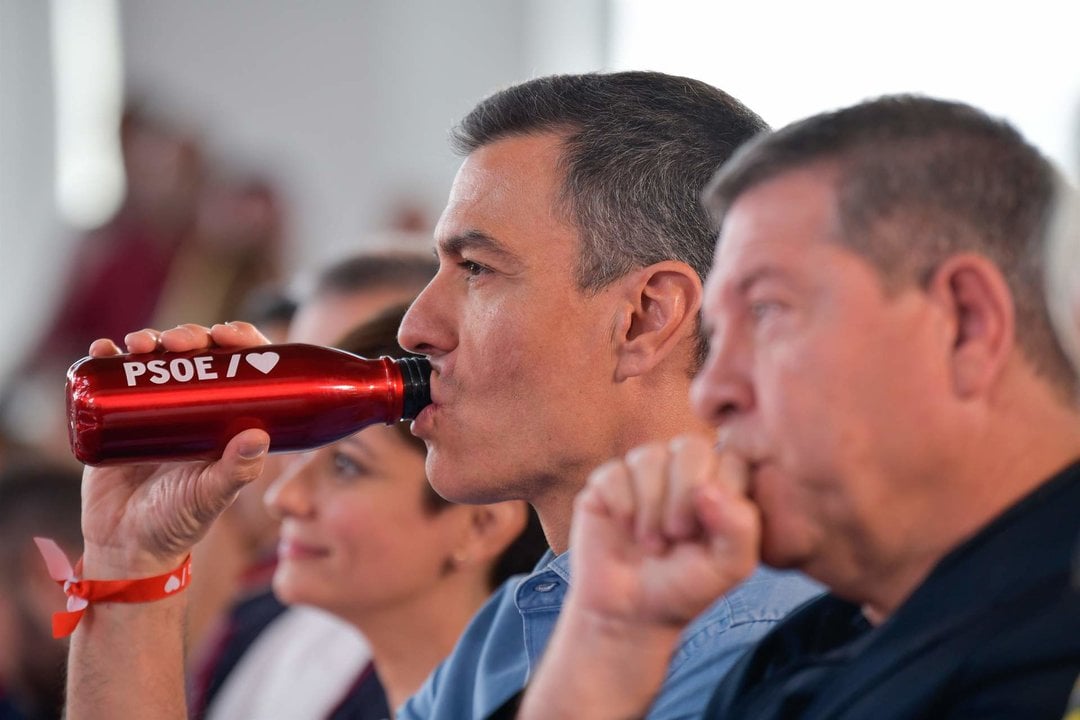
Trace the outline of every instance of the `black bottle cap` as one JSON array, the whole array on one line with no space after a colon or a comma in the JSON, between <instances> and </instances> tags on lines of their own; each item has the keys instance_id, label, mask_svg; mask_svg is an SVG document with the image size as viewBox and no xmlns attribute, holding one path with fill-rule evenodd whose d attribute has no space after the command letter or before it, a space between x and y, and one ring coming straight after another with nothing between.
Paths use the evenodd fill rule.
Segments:
<instances>
[{"instance_id":1,"label":"black bottle cap","mask_svg":"<svg viewBox=\"0 0 1080 720\"><path fill-rule=\"evenodd\" d=\"M425 407L431 403L429 379L431 372L430 362L424 357L407 357L395 360L401 372L403 381L403 403L402 420L412 420Z\"/></svg>"}]
</instances>

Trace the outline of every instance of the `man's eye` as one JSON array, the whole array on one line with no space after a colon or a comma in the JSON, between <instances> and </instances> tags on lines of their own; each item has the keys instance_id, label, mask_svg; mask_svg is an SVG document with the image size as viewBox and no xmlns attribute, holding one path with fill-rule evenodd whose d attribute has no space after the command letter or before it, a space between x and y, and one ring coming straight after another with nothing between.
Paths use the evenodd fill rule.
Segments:
<instances>
[{"instance_id":1,"label":"man's eye","mask_svg":"<svg viewBox=\"0 0 1080 720\"><path fill-rule=\"evenodd\" d=\"M783 308L779 302L771 301L756 301L749 304L749 311L752 318L756 321L760 321L768 318Z\"/></svg>"},{"instance_id":2,"label":"man's eye","mask_svg":"<svg viewBox=\"0 0 1080 720\"><path fill-rule=\"evenodd\" d=\"M490 272L490 270L482 265L470 260L461 260L458 264L469 276L478 276Z\"/></svg>"}]
</instances>

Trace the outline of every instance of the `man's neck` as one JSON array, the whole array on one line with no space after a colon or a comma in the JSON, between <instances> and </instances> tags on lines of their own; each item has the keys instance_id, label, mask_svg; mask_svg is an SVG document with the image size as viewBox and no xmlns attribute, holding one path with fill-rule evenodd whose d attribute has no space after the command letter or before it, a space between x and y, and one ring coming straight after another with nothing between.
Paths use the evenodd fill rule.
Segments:
<instances>
[{"instance_id":1,"label":"man's neck","mask_svg":"<svg viewBox=\"0 0 1080 720\"><path fill-rule=\"evenodd\" d=\"M640 407L624 409L624 416L640 418L641 422L623 427L621 431L609 438L610 446L607 452L597 454L591 461L566 469L560 477L532 485L541 491L526 498L537 512L549 546L557 555L569 550L571 525L575 498L586 483L590 474L598 467L609 460L622 457L635 447L655 442L667 442L679 435L694 433L710 436L715 432L705 423L695 417L689 407L689 402L671 403L642 401ZM684 379L671 393L670 397L688 397L688 380Z\"/></svg>"},{"instance_id":2,"label":"man's neck","mask_svg":"<svg viewBox=\"0 0 1080 720\"><path fill-rule=\"evenodd\" d=\"M888 568L880 576L862 586L871 590L864 594L864 613L873 624L884 621L913 593L942 559L1063 469L1080 459L1080 415L1064 407L1058 414L1051 408L1039 421L1022 428L1001 427L995 435L983 439L978 445L987 451L965 470L966 483L960 478L948 478L951 487L957 488L952 494L942 496L935 513L940 521L927 523L924 539L933 538L922 547L924 551Z\"/></svg>"},{"instance_id":3,"label":"man's neck","mask_svg":"<svg viewBox=\"0 0 1080 720\"><path fill-rule=\"evenodd\" d=\"M557 554L563 554L569 547L569 540L572 517L572 511L574 498L582 486L576 486L572 491L543 496L530 501L539 519L549 547Z\"/></svg>"}]
</instances>

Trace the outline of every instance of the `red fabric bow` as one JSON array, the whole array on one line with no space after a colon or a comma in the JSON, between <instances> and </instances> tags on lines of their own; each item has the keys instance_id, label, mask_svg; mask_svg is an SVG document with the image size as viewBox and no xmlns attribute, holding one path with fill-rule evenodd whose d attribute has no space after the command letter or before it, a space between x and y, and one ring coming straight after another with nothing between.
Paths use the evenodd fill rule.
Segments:
<instances>
[{"instance_id":1,"label":"red fabric bow","mask_svg":"<svg viewBox=\"0 0 1080 720\"><path fill-rule=\"evenodd\" d=\"M60 585L67 596L67 611L55 613L53 617L53 638L66 637L74 631L91 602L149 602L172 596L189 586L191 579L191 556L187 556L177 568L170 572L153 577L130 580L91 580L78 578L83 568L81 559L73 567L61 548L52 539L35 537L34 541L43 557L51 577Z\"/></svg>"}]
</instances>

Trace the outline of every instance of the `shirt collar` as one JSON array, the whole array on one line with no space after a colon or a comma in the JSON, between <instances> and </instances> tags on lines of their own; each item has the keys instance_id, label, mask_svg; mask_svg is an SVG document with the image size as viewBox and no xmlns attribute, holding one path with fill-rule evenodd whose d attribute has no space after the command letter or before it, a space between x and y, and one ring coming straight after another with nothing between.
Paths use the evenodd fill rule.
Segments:
<instances>
[{"instance_id":1,"label":"shirt collar","mask_svg":"<svg viewBox=\"0 0 1080 720\"><path fill-rule=\"evenodd\" d=\"M534 570L534 574L539 572L548 571L552 571L568 583L571 581L570 562L570 552L569 550L557 556L550 548L539 560Z\"/></svg>"}]
</instances>

